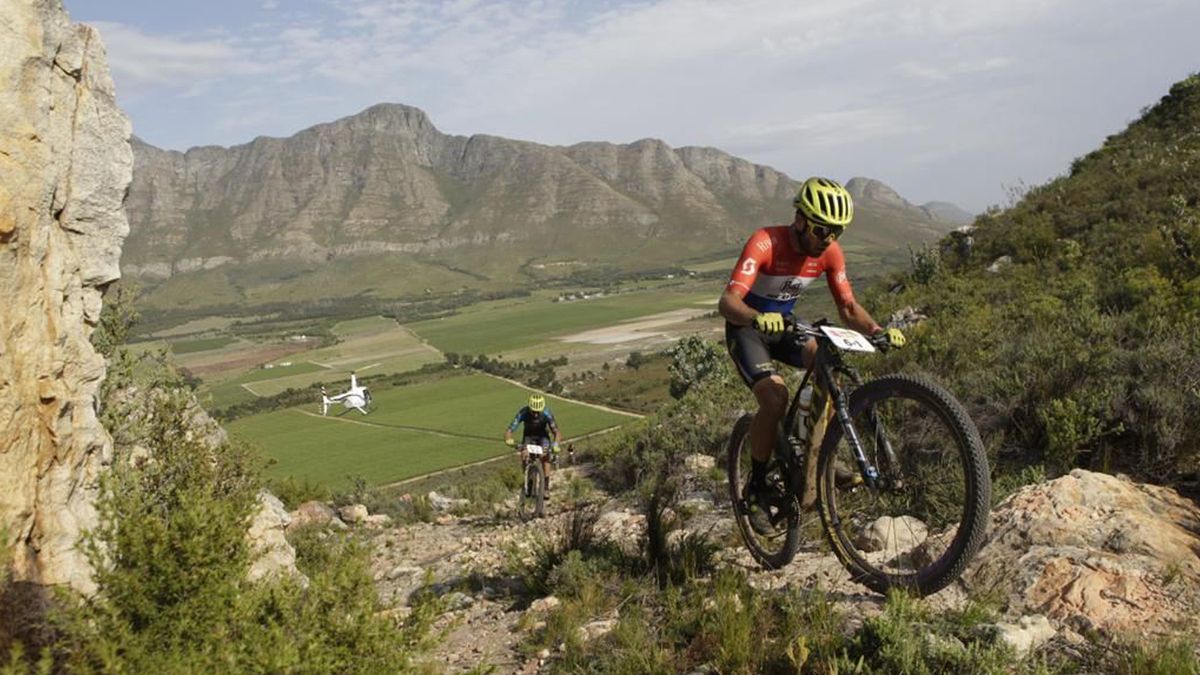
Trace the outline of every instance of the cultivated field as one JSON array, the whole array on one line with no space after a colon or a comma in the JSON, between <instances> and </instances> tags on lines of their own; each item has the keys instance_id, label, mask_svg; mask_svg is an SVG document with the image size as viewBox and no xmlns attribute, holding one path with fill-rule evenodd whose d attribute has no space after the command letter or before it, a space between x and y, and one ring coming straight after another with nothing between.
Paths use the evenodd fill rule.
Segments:
<instances>
[{"instance_id":1,"label":"cultivated field","mask_svg":"<svg viewBox=\"0 0 1200 675\"><path fill-rule=\"evenodd\" d=\"M718 290L696 280L667 278L641 281L621 288L623 292L581 299L596 289L536 291L532 296L501 299L460 308L454 316L399 326L394 320L376 316L344 321L321 330L317 322L287 321L266 332L232 334L229 323L192 321L191 331L165 330L176 361L201 377L200 400L210 410L283 392L325 383L331 395L344 390L351 370L363 377L412 371L444 359L440 350L501 355L508 360L569 356L568 369L599 369L605 362L623 361L631 350L659 350L684 333L715 330L713 320L696 317L711 312ZM232 434L256 442L273 462L267 473L277 477L291 476L344 489L348 476L363 476L370 484L378 485L503 454L509 450L499 442L506 426L529 393L518 386L480 374L464 374L388 389L372 384L375 408L368 417L353 411L321 419L318 395L314 390L311 405L241 418L226 425ZM550 398L550 405L570 438L619 424L631 418L616 413ZM333 333L338 343L314 349L315 340Z\"/></svg>"},{"instance_id":2,"label":"cultivated field","mask_svg":"<svg viewBox=\"0 0 1200 675\"><path fill-rule=\"evenodd\" d=\"M206 359L204 368L215 369L238 359L244 362L234 377L215 376L206 380L207 389L202 394L202 401L211 407L220 408L258 396L270 396L291 388L304 388L316 383L326 383L336 387L347 381L351 370L366 375L406 372L419 369L423 364L442 361L442 355L392 320L376 316L341 322L331 329L341 342L329 347L296 353L303 345L292 340L281 344L292 348L285 356L248 362L249 358L264 355L262 344L240 350L188 355L197 362L202 358ZM196 371L197 366L181 358L180 363ZM272 367L260 368L264 362Z\"/></svg>"},{"instance_id":3,"label":"cultivated field","mask_svg":"<svg viewBox=\"0 0 1200 675\"><path fill-rule=\"evenodd\" d=\"M693 308L700 303L714 304L718 291L699 293L693 284L682 288L664 288L651 291L640 291L566 302L554 302L554 295L542 294L516 302L510 301L472 307L457 315L409 324L415 332L442 351L473 354L496 354L523 347L528 347L591 328L605 327L627 320L676 309Z\"/></svg>"},{"instance_id":4,"label":"cultivated field","mask_svg":"<svg viewBox=\"0 0 1200 675\"><path fill-rule=\"evenodd\" d=\"M319 403L240 419L226 425L231 435L256 443L273 462L267 473L273 477L288 477L341 488L348 486L347 476L362 476L371 485L378 485L511 452L502 442L503 431L530 394L528 389L494 378L477 374L467 374L416 385L372 392L375 410L366 417L355 411L333 410L328 418L319 416ZM631 417L552 397L547 400L566 437L574 437L628 422Z\"/></svg>"}]
</instances>

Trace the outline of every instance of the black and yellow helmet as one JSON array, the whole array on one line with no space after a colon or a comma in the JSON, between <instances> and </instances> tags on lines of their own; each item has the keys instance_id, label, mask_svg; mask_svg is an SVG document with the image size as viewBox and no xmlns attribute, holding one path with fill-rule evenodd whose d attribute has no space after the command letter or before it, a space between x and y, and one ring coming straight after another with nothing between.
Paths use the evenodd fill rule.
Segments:
<instances>
[{"instance_id":1,"label":"black and yellow helmet","mask_svg":"<svg viewBox=\"0 0 1200 675\"><path fill-rule=\"evenodd\" d=\"M843 228L847 226L853 218L853 203L850 193L839 183L830 179L819 177L811 177L802 184L793 200L794 206L809 220L817 224Z\"/></svg>"},{"instance_id":2,"label":"black and yellow helmet","mask_svg":"<svg viewBox=\"0 0 1200 675\"><path fill-rule=\"evenodd\" d=\"M534 394L529 397L528 406L531 411L536 412L540 412L544 410L546 406L545 399L541 394Z\"/></svg>"}]
</instances>

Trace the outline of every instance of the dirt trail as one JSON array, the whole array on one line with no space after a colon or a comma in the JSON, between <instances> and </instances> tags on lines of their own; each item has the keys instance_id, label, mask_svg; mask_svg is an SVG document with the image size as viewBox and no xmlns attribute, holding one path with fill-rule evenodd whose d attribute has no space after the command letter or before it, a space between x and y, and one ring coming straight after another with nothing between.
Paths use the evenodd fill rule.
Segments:
<instances>
[{"instance_id":1,"label":"dirt trail","mask_svg":"<svg viewBox=\"0 0 1200 675\"><path fill-rule=\"evenodd\" d=\"M463 672L482 665L494 668L493 673L540 673L539 656L522 647L532 634L521 623L529 609L521 599L522 583L512 563L513 556L530 549L540 537L557 536L570 514L564 507L566 486L572 477L587 475L583 467L567 467L554 472L547 517L523 523L514 515L515 498L497 507L496 515L461 517L441 515L436 522L404 525L382 531L374 537L373 573L382 600L403 615L412 596L428 582L431 591L441 596L446 610L434 627L445 635L436 648L424 658L443 672ZM595 497L604 500L607 496L597 492Z\"/></svg>"},{"instance_id":2,"label":"dirt trail","mask_svg":"<svg viewBox=\"0 0 1200 675\"><path fill-rule=\"evenodd\" d=\"M515 498L498 507L495 515L457 518L444 514L435 522L399 526L382 531L374 537L373 571L381 598L398 613L406 613L409 600L428 581L430 590L441 597L446 609L436 627L446 632L441 642L426 658L441 672L465 672L477 667L492 668L493 673L547 673L546 661L555 655L532 647L533 628L547 613L524 597L518 558L530 552L539 538L558 538L568 520L566 488L572 477L587 477L589 465L560 468L553 480L548 517L527 523L519 522L513 511ZM865 617L881 612L883 598L850 581L848 573L819 541L803 546L795 561L782 571L763 571L737 542L727 504L722 504L721 488L694 491L684 498L692 515L683 527L701 533L725 546L718 555L720 565L744 568L755 586L768 589L797 585L808 588L820 586L850 615ZM590 503L601 504L602 520L609 522L603 535L635 550L645 522L636 507L595 489L589 496ZM964 601L962 593L950 588L938 596L937 605L957 607ZM591 617L600 626L613 617Z\"/></svg>"}]
</instances>

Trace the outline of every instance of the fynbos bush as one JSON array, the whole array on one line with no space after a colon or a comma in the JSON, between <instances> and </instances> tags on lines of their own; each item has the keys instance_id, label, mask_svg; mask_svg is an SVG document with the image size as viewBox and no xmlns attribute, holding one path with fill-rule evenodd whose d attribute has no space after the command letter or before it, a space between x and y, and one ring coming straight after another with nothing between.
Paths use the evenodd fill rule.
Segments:
<instances>
[{"instance_id":1,"label":"fynbos bush","mask_svg":"<svg viewBox=\"0 0 1200 675\"><path fill-rule=\"evenodd\" d=\"M672 361L669 366L671 395L677 399L682 397L689 389L709 376L718 372L728 359L724 353L715 343L693 334L680 340L669 351Z\"/></svg>"}]
</instances>

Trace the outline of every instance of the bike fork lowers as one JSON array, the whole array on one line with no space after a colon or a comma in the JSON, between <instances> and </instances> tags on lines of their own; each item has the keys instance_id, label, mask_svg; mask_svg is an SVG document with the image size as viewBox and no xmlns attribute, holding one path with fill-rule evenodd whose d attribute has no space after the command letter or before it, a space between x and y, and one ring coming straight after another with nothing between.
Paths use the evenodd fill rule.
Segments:
<instances>
[{"instance_id":1,"label":"bike fork lowers","mask_svg":"<svg viewBox=\"0 0 1200 675\"><path fill-rule=\"evenodd\" d=\"M835 383L832 374L826 366L825 381L831 384L828 394L831 398L838 421L842 428L846 442L850 445L860 472L867 487L873 490L878 489L880 476L878 469L870 461L867 457L860 438L849 412L847 398ZM872 410L871 416L875 415Z\"/></svg>"}]
</instances>

